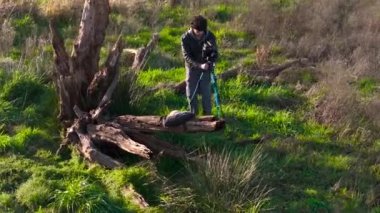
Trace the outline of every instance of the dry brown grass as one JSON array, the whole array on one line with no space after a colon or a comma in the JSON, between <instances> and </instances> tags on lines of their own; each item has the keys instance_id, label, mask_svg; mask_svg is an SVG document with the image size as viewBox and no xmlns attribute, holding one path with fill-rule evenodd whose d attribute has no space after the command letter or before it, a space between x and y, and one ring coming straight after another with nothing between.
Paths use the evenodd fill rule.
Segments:
<instances>
[{"instance_id":1,"label":"dry brown grass","mask_svg":"<svg viewBox=\"0 0 380 213\"><path fill-rule=\"evenodd\" d=\"M10 22L8 19L6 19L1 26L0 33L1 37L0 38L0 55L6 54L11 48L13 44L13 41L15 37L15 31Z\"/></svg>"},{"instance_id":2,"label":"dry brown grass","mask_svg":"<svg viewBox=\"0 0 380 213\"><path fill-rule=\"evenodd\" d=\"M256 48L256 52L257 66L260 68L264 68L269 64L269 60L270 56L271 46L265 45L260 45L260 46Z\"/></svg>"},{"instance_id":3,"label":"dry brown grass","mask_svg":"<svg viewBox=\"0 0 380 213\"><path fill-rule=\"evenodd\" d=\"M357 82L364 77L368 77L380 80L380 50L380 14L380 2L376 0L334 0L298 1L293 7L280 9L275 7L268 1L253 0L248 3L249 10L235 20L235 23L242 23L241 27L256 37L258 44L267 44L271 42L276 42L286 49L286 54L291 57L306 57L318 64L318 69L325 75L313 89L320 97L317 102L314 114L322 122L336 125L349 130L344 132L355 132L359 129L375 132L376 128L380 128L377 115L378 103L373 98L364 102L358 93Z\"/></svg>"},{"instance_id":4,"label":"dry brown grass","mask_svg":"<svg viewBox=\"0 0 380 213\"><path fill-rule=\"evenodd\" d=\"M227 148L221 153L215 153L208 151L205 158L196 162L196 165L188 165L188 170L190 174L191 187L198 195L197 204L200 209L193 212L260 212L267 201L268 194L271 190L261 181L260 172L260 167L264 157L260 147L245 153L235 156L231 150Z\"/></svg>"},{"instance_id":5,"label":"dry brown grass","mask_svg":"<svg viewBox=\"0 0 380 213\"><path fill-rule=\"evenodd\" d=\"M83 6L84 0L62 0L58 1L54 0L48 0L38 5L38 7L41 13L46 16L50 18L59 17L61 16L66 17L79 17Z\"/></svg>"}]
</instances>

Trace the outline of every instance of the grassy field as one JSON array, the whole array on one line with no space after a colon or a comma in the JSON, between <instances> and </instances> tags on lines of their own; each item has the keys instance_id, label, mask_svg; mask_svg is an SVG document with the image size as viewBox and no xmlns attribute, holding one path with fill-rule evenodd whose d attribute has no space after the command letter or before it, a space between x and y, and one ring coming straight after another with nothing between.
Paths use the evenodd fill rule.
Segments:
<instances>
[{"instance_id":1,"label":"grassy field","mask_svg":"<svg viewBox=\"0 0 380 213\"><path fill-rule=\"evenodd\" d=\"M336 120L336 124L321 121L317 115L320 100L339 89L331 89L330 85L340 85L328 70L339 71L337 63L321 57L314 68L294 68L286 71L272 84L241 75L225 82L219 82L223 113L226 120L226 129L217 132L188 134L160 133L158 137L183 147L191 152L196 151L207 156L204 162L187 162L164 157L147 161L128 154L119 157L128 167L111 171L85 161L73 147L59 155L55 154L62 139L62 128L56 118L58 111L58 100L52 80L53 60L53 50L49 41L48 18L56 15L60 32L66 39L66 46L71 48L77 31L80 11L66 11L69 1L63 1L59 8L50 1L34 1L37 11L29 10L12 13L1 19L3 37L0 42L0 212L265 212L380 212L380 165L379 160L380 140L376 134L378 127L369 114L360 117L356 124L348 127L343 125L343 120ZM174 110L187 110L186 97L165 89L152 93L144 92L158 84L177 83L185 79L185 71L180 48L180 37L187 29L190 15L200 13L209 18L209 27L216 35L221 56L216 67L216 74L236 66L255 67L258 63L256 48L267 43L263 36L274 41L268 46L270 53L267 63L280 64L296 56L288 52L287 45L276 40L277 32L272 37L262 32L253 32L250 28L237 25L240 17L249 11L248 3L236 7L232 1L210 4L200 8L156 6L154 1L147 1L142 6L136 3L134 10L113 6L105 43L101 56L103 62L109 49L121 31L128 48L136 48L146 44L154 31L160 34L159 44L149 58L147 65L132 85L122 78L115 94L119 96L112 104L110 114L165 115ZM370 109L371 103L379 97L379 81L377 76L360 76L350 83L349 97L356 97L360 104L350 107L358 113ZM297 1L273 1L263 9L288 14L296 7ZM130 195L124 190L130 186L145 198L150 205L148 209L141 209L133 203ZM263 137L267 138L261 143L248 143ZM120 67L124 76L128 74L128 67ZM338 101L340 96L331 96L330 102ZM131 86L135 88L137 93L129 94ZM342 114L355 113L342 108ZM294 31L292 36L296 37L298 32Z\"/></svg>"}]
</instances>

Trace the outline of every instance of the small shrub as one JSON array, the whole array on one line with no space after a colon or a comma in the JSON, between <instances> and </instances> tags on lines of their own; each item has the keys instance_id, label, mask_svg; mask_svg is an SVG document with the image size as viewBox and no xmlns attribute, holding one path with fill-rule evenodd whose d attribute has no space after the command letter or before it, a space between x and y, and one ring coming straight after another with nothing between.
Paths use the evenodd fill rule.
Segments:
<instances>
[{"instance_id":1,"label":"small shrub","mask_svg":"<svg viewBox=\"0 0 380 213\"><path fill-rule=\"evenodd\" d=\"M26 206L32 210L36 209L40 206L46 206L52 199L52 189L51 189L49 184L46 180L38 178L32 178L28 180L28 181L24 183L17 189L16 194L17 201L21 204Z\"/></svg>"},{"instance_id":2,"label":"small shrub","mask_svg":"<svg viewBox=\"0 0 380 213\"><path fill-rule=\"evenodd\" d=\"M34 103L39 103L41 95L44 93L45 87L38 78L30 74L21 73L20 71L15 74L13 74L12 79L6 82L3 88L3 92L0 97L7 101L11 102L17 107L24 108Z\"/></svg>"},{"instance_id":3,"label":"small shrub","mask_svg":"<svg viewBox=\"0 0 380 213\"><path fill-rule=\"evenodd\" d=\"M19 185L23 183L29 178L31 174L25 169L26 163L21 161L19 162L14 162L14 159L10 159L4 160L2 159L0 163L0 191L3 192L10 193L14 193L19 186ZM19 163L23 165L21 165L17 164Z\"/></svg>"},{"instance_id":4,"label":"small shrub","mask_svg":"<svg viewBox=\"0 0 380 213\"><path fill-rule=\"evenodd\" d=\"M7 211L11 210L8 208L12 207L14 198L13 197L11 194L5 193L0 193L0 211L5 210L9 210Z\"/></svg>"},{"instance_id":5,"label":"small shrub","mask_svg":"<svg viewBox=\"0 0 380 213\"><path fill-rule=\"evenodd\" d=\"M79 179L70 180L66 180L64 184L64 189L55 191L54 200L52 204L56 211L61 212L122 212L122 210L113 203L108 197L104 190L94 183L91 183L84 179L79 178Z\"/></svg>"},{"instance_id":6,"label":"small shrub","mask_svg":"<svg viewBox=\"0 0 380 213\"><path fill-rule=\"evenodd\" d=\"M52 87L42 82L41 78L37 77L36 74L16 72L4 77L4 84L0 94L0 122L4 122L8 124L22 124L36 126L52 126L56 125L55 113L56 113L57 98L55 92Z\"/></svg>"},{"instance_id":7,"label":"small shrub","mask_svg":"<svg viewBox=\"0 0 380 213\"><path fill-rule=\"evenodd\" d=\"M360 79L358 83L358 88L362 95L367 96L371 95L375 92L377 88L377 84L378 84L375 79L371 78L362 78L364 79Z\"/></svg>"},{"instance_id":8,"label":"small shrub","mask_svg":"<svg viewBox=\"0 0 380 213\"><path fill-rule=\"evenodd\" d=\"M209 19L217 21L221 23L224 23L232 19L233 11L233 7L225 4L219 4L213 7L207 7L204 12Z\"/></svg>"},{"instance_id":9,"label":"small shrub","mask_svg":"<svg viewBox=\"0 0 380 213\"><path fill-rule=\"evenodd\" d=\"M37 33L34 31L38 28L34 19L31 15L28 14L17 18L12 19L12 24L16 32L14 40L13 45L18 46L18 47L22 45L24 41L34 33Z\"/></svg>"},{"instance_id":10,"label":"small shrub","mask_svg":"<svg viewBox=\"0 0 380 213\"><path fill-rule=\"evenodd\" d=\"M10 136L6 135L0 135L0 153L2 153L8 150L12 147L12 140Z\"/></svg>"},{"instance_id":11,"label":"small shrub","mask_svg":"<svg viewBox=\"0 0 380 213\"><path fill-rule=\"evenodd\" d=\"M16 135L12 137L12 145L15 150L26 154L33 154L40 148L50 148L54 147L52 140L47 133L39 129L35 129L28 127L19 127L19 129L15 131L18 133Z\"/></svg>"}]
</instances>

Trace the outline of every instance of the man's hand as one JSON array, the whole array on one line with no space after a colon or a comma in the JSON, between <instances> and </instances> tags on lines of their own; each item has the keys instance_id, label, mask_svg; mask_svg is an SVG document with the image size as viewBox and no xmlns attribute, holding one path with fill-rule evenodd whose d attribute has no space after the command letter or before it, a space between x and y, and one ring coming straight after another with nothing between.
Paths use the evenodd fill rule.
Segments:
<instances>
[{"instance_id":1,"label":"man's hand","mask_svg":"<svg viewBox=\"0 0 380 213\"><path fill-rule=\"evenodd\" d=\"M205 64L202 64L201 63L200 68L204 70L208 70L209 68L209 64L207 63L203 63Z\"/></svg>"}]
</instances>

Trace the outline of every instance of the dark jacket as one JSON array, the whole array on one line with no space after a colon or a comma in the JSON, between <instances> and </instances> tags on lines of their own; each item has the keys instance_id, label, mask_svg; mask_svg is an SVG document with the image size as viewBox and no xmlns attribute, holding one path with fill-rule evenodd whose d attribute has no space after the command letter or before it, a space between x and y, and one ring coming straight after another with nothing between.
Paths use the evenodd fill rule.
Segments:
<instances>
[{"instance_id":1,"label":"dark jacket","mask_svg":"<svg viewBox=\"0 0 380 213\"><path fill-rule=\"evenodd\" d=\"M186 67L191 68L195 67L197 68L202 64L207 62L202 57L202 52L203 44L207 41L211 43L215 48L216 54L215 60L210 62L215 62L218 56L217 46L216 43L216 39L214 35L211 31L207 31L203 39L199 40L196 38L191 29L182 35L182 51L185 62Z\"/></svg>"}]
</instances>

